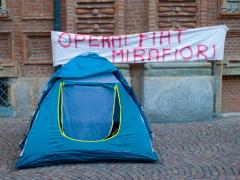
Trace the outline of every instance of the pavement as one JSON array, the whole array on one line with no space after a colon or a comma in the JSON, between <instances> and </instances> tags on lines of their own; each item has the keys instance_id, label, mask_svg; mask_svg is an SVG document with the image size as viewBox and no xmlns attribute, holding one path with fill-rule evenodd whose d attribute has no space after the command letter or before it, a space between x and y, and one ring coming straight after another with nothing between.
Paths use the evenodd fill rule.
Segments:
<instances>
[{"instance_id":1,"label":"pavement","mask_svg":"<svg viewBox=\"0 0 240 180\"><path fill-rule=\"evenodd\" d=\"M27 126L28 121L19 119L0 119L0 179L45 179L49 180L54 179L104 179L108 180L117 179L121 180L140 179L218 179L240 179L240 116L224 116L213 121L208 122L188 123L179 123L151 124L153 130L155 134L156 143L158 148L161 153L161 157L164 161L163 163L159 162L153 163L132 163L116 162L106 163L102 162L96 163L85 163L58 165L20 170L10 170L11 166L16 160L16 154L18 145Z\"/></svg>"}]
</instances>

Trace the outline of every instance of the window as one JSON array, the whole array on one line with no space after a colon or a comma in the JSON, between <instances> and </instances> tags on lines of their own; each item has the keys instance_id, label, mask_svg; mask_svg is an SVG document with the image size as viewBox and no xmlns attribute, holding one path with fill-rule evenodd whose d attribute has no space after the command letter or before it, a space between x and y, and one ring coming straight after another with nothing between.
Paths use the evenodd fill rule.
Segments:
<instances>
[{"instance_id":1,"label":"window","mask_svg":"<svg viewBox=\"0 0 240 180\"><path fill-rule=\"evenodd\" d=\"M8 11L7 6L8 8L7 4L7 1L5 0L0 0L0 17L7 17L8 15Z\"/></svg>"},{"instance_id":2,"label":"window","mask_svg":"<svg viewBox=\"0 0 240 180\"><path fill-rule=\"evenodd\" d=\"M9 106L9 104L8 91L9 83L7 78L0 78L0 107L5 107Z\"/></svg>"},{"instance_id":3,"label":"window","mask_svg":"<svg viewBox=\"0 0 240 180\"><path fill-rule=\"evenodd\" d=\"M240 0L218 0L218 16L221 17L231 17L229 18L236 17L240 17Z\"/></svg>"},{"instance_id":4,"label":"window","mask_svg":"<svg viewBox=\"0 0 240 180\"><path fill-rule=\"evenodd\" d=\"M240 11L240 0L224 0L222 6L222 11L226 13L239 13Z\"/></svg>"},{"instance_id":5,"label":"window","mask_svg":"<svg viewBox=\"0 0 240 180\"><path fill-rule=\"evenodd\" d=\"M105 141L117 135L119 131L120 127L121 119L121 110L120 97L117 85L104 85L82 84L68 84L62 83L59 90L58 113L58 118L59 128L62 135L67 138L72 140L79 141L88 142Z\"/></svg>"}]
</instances>

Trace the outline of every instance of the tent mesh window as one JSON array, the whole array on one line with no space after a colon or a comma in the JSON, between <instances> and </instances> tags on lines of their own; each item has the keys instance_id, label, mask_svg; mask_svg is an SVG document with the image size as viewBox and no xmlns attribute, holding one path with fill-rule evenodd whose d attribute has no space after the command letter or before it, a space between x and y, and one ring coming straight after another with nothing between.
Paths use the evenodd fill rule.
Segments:
<instances>
[{"instance_id":1,"label":"tent mesh window","mask_svg":"<svg viewBox=\"0 0 240 180\"><path fill-rule=\"evenodd\" d=\"M62 135L73 140L86 141L93 141L106 140L114 136L119 131L120 125L120 120L121 112L119 96L117 88L111 88L102 86L74 85L65 85L60 89L59 100L59 124Z\"/></svg>"},{"instance_id":2,"label":"tent mesh window","mask_svg":"<svg viewBox=\"0 0 240 180\"><path fill-rule=\"evenodd\" d=\"M10 105L9 100L8 93L8 89L10 85L8 79L6 78L0 78L0 107L6 107Z\"/></svg>"}]
</instances>

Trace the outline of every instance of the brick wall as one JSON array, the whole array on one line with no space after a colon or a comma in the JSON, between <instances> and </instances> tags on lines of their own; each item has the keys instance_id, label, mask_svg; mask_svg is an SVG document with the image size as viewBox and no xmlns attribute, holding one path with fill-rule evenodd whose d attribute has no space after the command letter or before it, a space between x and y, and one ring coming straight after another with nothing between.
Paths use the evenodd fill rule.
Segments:
<instances>
[{"instance_id":1,"label":"brick wall","mask_svg":"<svg viewBox=\"0 0 240 180\"><path fill-rule=\"evenodd\" d=\"M53 1L43 0L37 0L33 1L29 0L18 1L14 0L8 0L8 7L10 11L7 17L0 17L0 44L1 52L0 61L2 66L10 67L15 70L8 76L21 77L42 77L49 76L53 72L51 55L51 51L50 32L53 28ZM4 76L5 72L4 71L5 67L0 70L0 75Z\"/></svg>"},{"instance_id":2,"label":"brick wall","mask_svg":"<svg viewBox=\"0 0 240 180\"><path fill-rule=\"evenodd\" d=\"M158 22L157 20L158 29L162 30L167 29L180 29L195 28L195 27L199 26L199 4L197 0L181 0L181 4L177 1L167 0L158 0L157 3L157 10Z\"/></svg>"},{"instance_id":3,"label":"brick wall","mask_svg":"<svg viewBox=\"0 0 240 180\"><path fill-rule=\"evenodd\" d=\"M5 33L1 34L0 35L0 47L1 51L0 56L0 62L3 62L9 60L11 57L10 46L11 42L9 37L9 33L5 34L7 33L3 34Z\"/></svg>"},{"instance_id":4,"label":"brick wall","mask_svg":"<svg viewBox=\"0 0 240 180\"><path fill-rule=\"evenodd\" d=\"M222 97L222 111L225 112L239 112L240 110L240 76L225 76L224 78L223 76L223 80Z\"/></svg>"},{"instance_id":5,"label":"brick wall","mask_svg":"<svg viewBox=\"0 0 240 180\"><path fill-rule=\"evenodd\" d=\"M58 1L60 2L60 14L59 12L60 16L60 21L61 19L60 26L60 30L65 32L66 30L66 0L62 0Z\"/></svg>"},{"instance_id":6,"label":"brick wall","mask_svg":"<svg viewBox=\"0 0 240 180\"><path fill-rule=\"evenodd\" d=\"M61 28L63 31L80 32L87 32L93 30L101 32L105 30L107 34L117 33L115 29L113 33L114 28L118 28L117 24L121 24L125 27L120 33L129 33L145 32L150 29L179 28L189 28L199 26L206 26L220 24L225 24L229 26L231 31L228 36L226 43L226 50L225 54L227 60L239 59L240 36L238 31L240 22L239 19L235 19L217 18L217 0L210 1L204 0L199 1L195 0L191 0L181 1L181 4L175 1L165 0L160 1L156 0L148 1L144 0L140 0L122 1L112 1L106 0L90 2L89 0L79 1L69 0L71 1L60 0L60 6ZM5 53L11 52L6 60L9 64L9 60L14 64L19 64L19 76L37 76L42 74L38 74L27 73L28 69L37 69L39 64L41 66L51 66L51 63L42 57L34 60L34 63L29 63L26 54L33 51L27 49L27 43L34 42L37 38L41 38L46 47L50 47L48 42L43 40L47 38L39 33L50 32L53 28L53 1L39 0L35 1L25 0L20 3L15 0L10 0L10 5L11 12L8 18L2 18L0 22L0 37L5 36L3 33L10 33L7 39L0 38L0 43L13 41L12 45L8 44L3 48L8 48ZM93 18L96 11L98 14L95 19L108 20L109 24L103 23L94 23L88 25L81 20ZM123 17L119 23L119 18L116 18L116 10L122 8L124 5L124 12L119 16ZM44 71L42 76L48 75L53 71L49 68L49 72ZM41 35L35 35L28 36L28 34L38 33ZM43 55L47 54L50 52L43 52ZM110 17L115 13L115 18ZM40 50L37 56L41 56ZM25 42L25 49L22 48ZM36 71L41 73L41 70ZM4 61L2 57L1 62ZM76 6L79 5L80 9Z\"/></svg>"},{"instance_id":7,"label":"brick wall","mask_svg":"<svg viewBox=\"0 0 240 180\"><path fill-rule=\"evenodd\" d=\"M217 6L217 0L182 0L180 2L168 0L95 0L60 0L60 5L61 31L85 33L100 34L129 34L157 30L180 28L192 28L200 26L208 26L220 24L226 24L230 29L226 42L225 60L232 62L240 61L240 18L232 18L218 17ZM24 0L20 1L14 0L8 0L9 13L5 16L0 17L0 77L47 77L53 72L52 63L50 39L50 31L53 30L53 1L43 0ZM223 112L230 110L227 106L229 99L233 99L238 91L237 86L231 86L232 79L223 78ZM133 86L140 91L142 90L140 77L143 74L138 72L143 70L143 66L142 65L131 66ZM226 93L226 89L233 89L231 98L229 93ZM236 108L239 105L234 100Z\"/></svg>"},{"instance_id":8,"label":"brick wall","mask_svg":"<svg viewBox=\"0 0 240 180\"><path fill-rule=\"evenodd\" d=\"M148 31L148 19L147 15L148 9L147 10L148 5L146 0L133 0L129 1L125 1L125 31L127 34L131 34L135 33L144 32Z\"/></svg>"},{"instance_id":9,"label":"brick wall","mask_svg":"<svg viewBox=\"0 0 240 180\"><path fill-rule=\"evenodd\" d=\"M240 62L240 17L238 18L234 18L230 16L226 17L218 17L217 14L218 14L217 7L217 0L212 0L210 1L202 1L206 3L207 2L207 7L204 11L204 8L203 10L205 13L203 19L202 25L205 26L205 25L210 26L221 24L223 24L227 25L230 29L227 36L225 50L225 60L231 61L232 60L234 61L239 60Z\"/></svg>"},{"instance_id":10,"label":"brick wall","mask_svg":"<svg viewBox=\"0 0 240 180\"><path fill-rule=\"evenodd\" d=\"M113 35L115 32L115 24L116 5L114 0L105 0L101 1L95 1L95 4L90 1L78 1L76 2L75 11L75 32L80 34L84 34L105 35Z\"/></svg>"},{"instance_id":11,"label":"brick wall","mask_svg":"<svg viewBox=\"0 0 240 180\"><path fill-rule=\"evenodd\" d=\"M213 0L209 1L203 0L205 1L201 1L203 6L208 8L203 8L203 13L201 26L210 26L214 25L223 24L227 25L230 29L229 33L228 31L225 47L225 56L224 61L228 61L227 65L232 66L230 65L234 63L235 68L240 67L240 17L238 18L229 16L227 17L219 16L218 13L219 15L217 8L217 0ZM239 112L240 110L240 77L238 76L225 76L224 78L223 76L222 93L222 112ZM224 68L230 68L225 66ZM240 75L240 71L238 74Z\"/></svg>"},{"instance_id":12,"label":"brick wall","mask_svg":"<svg viewBox=\"0 0 240 180\"><path fill-rule=\"evenodd\" d=\"M230 61L230 62L233 61L239 61L240 64L240 30L239 31L239 36L235 35L237 36L231 34L231 32L228 36L226 40L225 51L225 60ZM240 22L238 23L240 24ZM239 26L240 29L240 25Z\"/></svg>"}]
</instances>

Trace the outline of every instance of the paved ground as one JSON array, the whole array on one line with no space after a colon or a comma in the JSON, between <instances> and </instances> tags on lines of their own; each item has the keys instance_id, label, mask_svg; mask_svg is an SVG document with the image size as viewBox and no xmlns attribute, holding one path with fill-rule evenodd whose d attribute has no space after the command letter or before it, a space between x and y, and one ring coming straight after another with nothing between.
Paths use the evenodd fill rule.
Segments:
<instances>
[{"instance_id":1,"label":"paved ground","mask_svg":"<svg viewBox=\"0 0 240 180\"><path fill-rule=\"evenodd\" d=\"M156 163L102 163L80 164L74 164L53 166L21 170L16 170L9 173L9 169L12 163L16 158L15 156L18 144L27 125L27 121L8 119L6 120L0 119L0 179L105 179L192 179L240 179L240 116L221 118L212 122L193 123L173 124L151 124L155 134L158 147L162 153L162 157L164 160L164 164Z\"/></svg>"}]
</instances>

